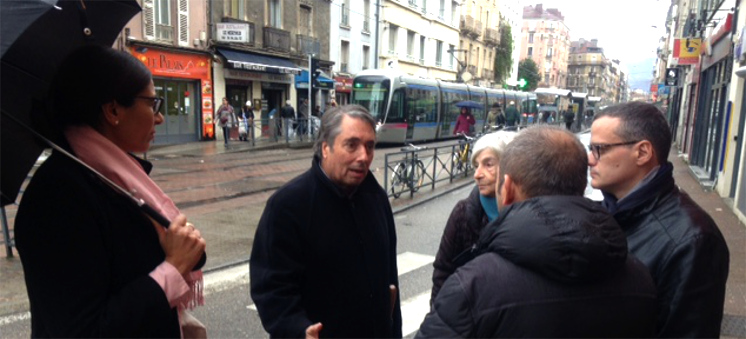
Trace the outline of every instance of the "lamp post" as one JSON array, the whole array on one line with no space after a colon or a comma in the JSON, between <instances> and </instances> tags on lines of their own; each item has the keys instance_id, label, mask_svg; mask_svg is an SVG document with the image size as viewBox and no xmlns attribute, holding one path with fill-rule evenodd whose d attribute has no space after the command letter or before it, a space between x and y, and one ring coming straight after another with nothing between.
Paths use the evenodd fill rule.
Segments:
<instances>
[{"instance_id":1,"label":"lamp post","mask_svg":"<svg viewBox=\"0 0 746 339\"><path fill-rule=\"evenodd\" d=\"M462 75L467 66L466 61L462 61L457 58L454 54L454 52L467 52L467 50L465 49L456 49L452 48L446 51L453 56L451 57L455 58L459 66L458 65L457 74L457 82L462 83L465 81L462 79Z\"/></svg>"}]
</instances>

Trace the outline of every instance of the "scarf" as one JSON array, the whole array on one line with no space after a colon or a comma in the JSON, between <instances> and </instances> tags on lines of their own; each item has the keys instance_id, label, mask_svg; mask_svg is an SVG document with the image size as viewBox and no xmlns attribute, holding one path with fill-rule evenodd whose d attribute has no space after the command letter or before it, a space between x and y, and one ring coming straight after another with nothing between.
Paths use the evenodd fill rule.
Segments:
<instances>
[{"instance_id":1,"label":"scarf","mask_svg":"<svg viewBox=\"0 0 746 339\"><path fill-rule=\"evenodd\" d=\"M107 178L131 193L137 198L142 199L152 208L170 220L179 215L179 211L172 200L156 185L133 156L125 152L105 137L89 126L70 126L65 131L65 136L75 154L85 163ZM190 292L179 298L177 302L179 309L192 309L197 306L204 304L202 270L189 272L184 278L190 287Z\"/></svg>"},{"instance_id":2,"label":"scarf","mask_svg":"<svg viewBox=\"0 0 746 339\"><path fill-rule=\"evenodd\" d=\"M496 219L499 215L496 197L487 197L480 194L479 197L481 205L483 209L487 215L490 222Z\"/></svg>"},{"instance_id":3,"label":"scarf","mask_svg":"<svg viewBox=\"0 0 746 339\"><path fill-rule=\"evenodd\" d=\"M648 201L651 197L656 196L665 183L672 179L673 166L669 161L665 164L661 165L656 169L653 170L624 197L618 200L611 194L602 191L604 198L602 204L612 215L616 213L632 209Z\"/></svg>"}]
</instances>

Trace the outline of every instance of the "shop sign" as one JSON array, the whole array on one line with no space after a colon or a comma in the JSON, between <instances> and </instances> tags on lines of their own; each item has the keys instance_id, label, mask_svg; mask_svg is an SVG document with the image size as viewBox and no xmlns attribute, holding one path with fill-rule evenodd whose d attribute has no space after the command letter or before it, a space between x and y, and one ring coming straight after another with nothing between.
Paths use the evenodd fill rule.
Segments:
<instances>
[{"instance_id":1,"label":"shop sign","mask_svg":"<svg viewBox=\"0 0 746 339\"><path fill-rule=\"evenodd\" d=\"M251 41L249 41L250 27L248 24L240 23L216 23L217 33L217 41L222 42L230 42L247 43Z\"/></svg>"},{"instance_id":2,"label":"shop sign","mask_svg":"<svg viewBox=\"0 0 746 339\"><path fill-rule=\"evenodd\" d=\"M674 39L673 60L672 64L677 65L691 65L695 64L699 62L700 51L701 43L701 39L697 38L684 38L680 39Z\"/></svg>"},{"instance_id":3,"label":"shop sign","mask_svg":"<svg viewBox=\"0 0 746 339\"><path fill-rule=\"evenodd\" d=\"M160 76L196 79L209 78L210 70L210 65L209 58L203 55L181 54L166 51L148 47L134 46L130 48L131 54L137 58L142 62L150 69L154 76Z\"/></svg>"},{"instance_id":4,"label":"shop sign","mask_svg":"<svg viewBox=\"0 0 746 339\"><path fill-rule=\"evenodd\" d=\"M334 78L335 90L338 92L346 93L350 93L352 88L353 83L353 79L352 78L344 77L336 77Z\"/></svg>"},{"instance_id":5,"label":"shop sign","mask_svg":"<svg viewBox=\"0 0 746 339\"><path fill-rule=\"evenodd\" d=\"M284 75L268 73L262 73L248 72L230 69L224 69L224 77L227 79L236 79L254 81L271 82L275 82L287 84L292 84L292 77L288 75Z\"/></svg>"}]
</instances>

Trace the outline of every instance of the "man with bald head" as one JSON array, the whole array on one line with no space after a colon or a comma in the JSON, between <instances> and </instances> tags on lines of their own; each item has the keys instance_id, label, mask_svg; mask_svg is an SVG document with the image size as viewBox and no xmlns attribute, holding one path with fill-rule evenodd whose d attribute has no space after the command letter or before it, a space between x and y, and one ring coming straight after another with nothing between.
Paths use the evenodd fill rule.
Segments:
<instances>
[{"instance_id":1,"label":"man with bald head","mask_svg":"<svg viewBox=\"0 0 746 339\"><path fill-rule=\"evenodd\" d=\"M499 217L486 226L477 245L479 255L461 267L447 279L438 294L416 337L422 338L519 337L651 337L655 328L656 296L653 281L644 265L628 254L624 233L611 215L599 205L583 197L587 181L587 156L583 146L573 134L557 127L538 125L522 130L506 148L500 162L498 193Z\"/></svg>"}]
</instances>

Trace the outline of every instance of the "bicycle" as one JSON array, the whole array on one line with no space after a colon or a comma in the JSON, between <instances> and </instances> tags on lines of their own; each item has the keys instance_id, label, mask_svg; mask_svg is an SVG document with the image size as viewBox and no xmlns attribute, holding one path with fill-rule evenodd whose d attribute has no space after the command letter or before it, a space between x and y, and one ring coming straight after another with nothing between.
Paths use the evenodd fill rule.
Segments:
<instances>
[{"instance_id":1,"label":"bicycle","mask_svg":"<svg viewBox=\"0 0 746 339\"><path fill-rule=\"evenodd\" d=\"M454 151L452 156L453 164L453 173L454 175L460 172L465 171L468 169L472 151L471 146L473 142L478 138L472 137L462 133L457 134L463 140L459 140L459 149Z\"/></svg>"},{"instance_id":2,"label":"bicycle","mask_svg":"<svg viewBox=\"0 0 746 339\"><path fill-rule=\"evenodd\" d=\"M427 147L419 147L409 143L408 146L400 149L400 150L413 153L411 159L407 153L404 158L394 167L391 179L391 191L395 199L398 198L404 191L408 189L412 192L417 192L422 185L425 177L425 168L423 162L418 159L418 151L427 149Z\"/></svg>"}]
</instances>

